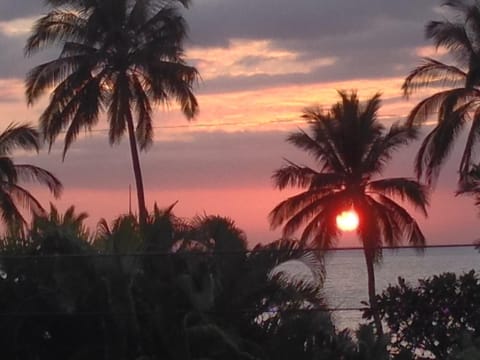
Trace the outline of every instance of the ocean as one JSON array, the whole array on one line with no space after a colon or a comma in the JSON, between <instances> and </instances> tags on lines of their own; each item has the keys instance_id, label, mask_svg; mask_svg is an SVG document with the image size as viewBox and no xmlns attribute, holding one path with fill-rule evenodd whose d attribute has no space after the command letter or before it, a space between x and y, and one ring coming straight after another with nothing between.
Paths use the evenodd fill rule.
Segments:
<instances>
[{"instance_id":1,"label":"ocean","mask_svg":"<svg viewBox=\"0 0 480 360\"><path fill-rule=\"evenodd\" d=\"M446 272L453 272L459 274L473 270L480 270L480 253L472 246L464 246L460 247L437 247L425 249L424 254L419 254L413 249L384 250L383 261L375 268L377 294L389 285L398 283L398 276L404 277L410 284L416 284L418 279L430 277L434 275ZM329 308L339 309L344 308L354 308L363 307L361 301L368 301L366 264L362 250L335 250L328 253L326 260L326 277L324 285L325 297ZM347 311L333 311L333 317L336 325L339 330L346 328L355 329L362 320L360 311L349 310Z\"/></svg>"}]
</instances>

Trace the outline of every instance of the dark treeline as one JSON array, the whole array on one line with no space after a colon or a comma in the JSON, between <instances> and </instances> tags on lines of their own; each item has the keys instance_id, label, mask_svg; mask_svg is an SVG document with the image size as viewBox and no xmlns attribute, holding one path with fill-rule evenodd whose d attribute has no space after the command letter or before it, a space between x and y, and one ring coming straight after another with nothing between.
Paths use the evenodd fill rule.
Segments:
<instances>
[{"instance_id":1,"label":"dark treeline","mask_svg":"<svg viewBox=\"0 0 480 360\"><path fill-rule=\"evenodd\" d=\"M306 249L297 241L285 239L247 249L245 234L230 219L218 216L205 216L187 220L177 218L170 208L164 210L154 209L142 231L136 219L128 215L117 218L111 225L101 221L95 234L90 234L83 225L86 215L76 213L72 206L62 215L52 206L47 215L35 217L30 230L26 233L12 231L2 239L0 253L0 324L4 333L0 339L3 356L8 359L85 359L186 359L342 359L351 360L426 359L433 354L438 359L475 359L479 355L480 317L477 307L480 285L478 275L473 272L457 278L454 274L446 274L422 282L416 287L400 279L399 285L392 285L377 297L378 309L389 335L377 336L373 326L361 325L356 332L336 330L328 304L322 293L324 270L322 253ZM301 278L284 264L295 260L311 268L311 277ZM373 319L368 304L364 304L366 323Z\"/></svg>"},{"instance_id":2,"label":"dark treeline","mask_svg":"<svg viewBox=\"0 0 480 360\"><path fill-rule=\"evenodd\" d=\"M0 262L0 323L4 334L0 339L4 357L10 359L181 359L272 359L311 358L316 354L332 358L364 359L348 333L336 334L321 293L323 263L318 254L302 249L298 242L282 240L247 251L245 235L231 220L216 216L206 216L187 221L176 218L169 209L163 210L156 209L148 218L145 228L141 231L137 221L131 216L119 217L111 226L102 221L95 236L91 236L83 227L84 214L76 214L72 207L62 215L52 206L49 215L36 217L27 235L11 234L3 239L0 254L5 256ZM276 267L288 260L301 261L312 269L312 280L297 280L285 271L275 271ZM171 256L147 256L151 253L170 253ZM146 256L127 256L140 251ZM232 251L226 257L224 251Z\"/></svg>"}]
</instances>

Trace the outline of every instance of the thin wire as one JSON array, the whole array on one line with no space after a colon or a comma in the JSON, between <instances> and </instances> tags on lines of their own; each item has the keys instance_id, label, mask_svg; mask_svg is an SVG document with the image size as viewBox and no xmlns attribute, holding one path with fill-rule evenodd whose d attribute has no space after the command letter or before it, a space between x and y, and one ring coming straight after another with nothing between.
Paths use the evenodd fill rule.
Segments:
<instances>
[{"instance_id":1,"label":"thin wire","mask_svg":"<svg viewBox=\"0 0 480 360\"><path fill-rule=\"evenodd\" d=\"M194 255L198 256L223 255L253 254L260 253L269 253L273 254L290 253L323 252L327 253L334 251L350 251L354 250L363 251L362 247L323 248L310 247L311 248L291 249L272 249L264 248L260 249L223 251L207 250L203 251L199 250L191 250L183 252L170 252L166 251L158 252L142 252L120 253L88 253L66 254L49 254L27 255L10 255L0 254L0 259L47 259L70 258L99 257L97 258L115 257L145 257L168 256L189 256ZM470 247L478 247L474 244L435 244L437 245L418 246L412 245L396 247L388 246L378 248L382 250L391 250L395 251L405 249L424 250L432 248L447 248Z\"/></svg>"},{"instance_id":2,"label":"thin wire","mask_svg":"<svg viewBox=\"0 0 480 360\"><path fill-rule=\"evenodd\" d=\"M308 313L325 312L348 311L364 311L369 309L369 307L357 307L335 308L326 308L294 309L280 310L270 309L266 310L250 309L228 310L210 310L202 311L202 313L211 314L246 314L257 313L262 314ZM34 316L38 317L47 316L67 316L71 317L80 316L89 316L112 315L129 316L132 314L128 312L94 311L86 311L84 312L73 312L69 313L63 312L0 312L0 317L19 317ZM161 313L157 311L148 311L144 312L135 312L139 315L151 315ZM187 311L175 311L178 313L183 313Z\"/></svg>"}]
</instances>

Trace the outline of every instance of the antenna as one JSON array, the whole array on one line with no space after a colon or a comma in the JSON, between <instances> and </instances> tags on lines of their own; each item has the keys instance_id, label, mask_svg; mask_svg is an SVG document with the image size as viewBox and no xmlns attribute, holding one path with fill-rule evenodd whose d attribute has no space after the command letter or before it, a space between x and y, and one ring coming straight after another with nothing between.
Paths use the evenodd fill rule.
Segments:
<instances>
[{"instance_id":1,"label":"antenna","mask_svg":"<svg viewBox=\"0 0 480 360\"><path fill-rule=\"evenodd\" d=\"M129 213L130 217L132 215L131 200L131 184L129 184Z\"/></svg>"}]
</instances>

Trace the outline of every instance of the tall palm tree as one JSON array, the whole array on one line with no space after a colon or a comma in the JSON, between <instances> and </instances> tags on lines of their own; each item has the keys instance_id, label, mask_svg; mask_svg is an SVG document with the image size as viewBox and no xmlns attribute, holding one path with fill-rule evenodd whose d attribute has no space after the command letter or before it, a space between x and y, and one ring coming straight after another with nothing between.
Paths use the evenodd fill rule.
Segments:
<instances>
[{"instance_id":1,"label":"tall palm tree","mask_svg":"<svg viewBox=\"0 0 480 360\"><path fill-rule=\"evenodd\" d=\"M427 215L426 207L428 204L427 189L417 181L405 177L376 179L383 171L393 152L416 136L416 130L397 124L392 125L387 131L376 116L380 106L380 95L376 94L364 104L360 103L356 93L338 92L342 100L331 107L330 111L324 112L318 107L311 107L304 110L303 117L309 123L311 135L302 130L289 134L287 141L311 155L316 162L318 169L288 161L286 165L275 171L273 177L276 187L283 189L289 186L303 189L303 191L279 203L270 213L270 222L273 229L283 225L283 236L290 236L304 226L300 240L305 243L312 242L321 248L331 248L336 242L341 232L336 225L336 217L341 211L352 208L358 213L360 220L357 232L364 250L368 276L368 293L378 334L382 333L380 318L376 311L374 265L381 257L383 244L398 246L404 238L409 244L424 246L425 238L414 218L394 198L406 200Z\"/></svg>"},{"instance_id":2,"label":"tall palm tree","mask_svg":"<svg viewBox=\"0 0 480 360\"><path fill-rule=\"evenodd\" d=\"M410 112L407 122L410 126L419 125L436 116L436 125L425 138L417 155L415 166L416 172L419 177L424 176L430 184L437 179L441 168L448 156L457 137L466 126L468 119L472 120L459 166L460 180L467 174L472 163L471 159L475 148L478 144L478 137L480 126L480 3L464 0L450 0L442 3L457 16L454 21L446 20L429 22L426 27L426 37L432 40L437 48L444 47L455 64L449 64L430 58L424 58L422 64L410 72L406 78L402 87L406 97L421 88L442 86L447 88L429 96L417 104Z\"/></svg>"},{"instance_id":3,"label":"tall palm tree","mask_svg":"<svg viewBox=\"0 0 480 360\"><path fill-rule=\"evenodd\" d=\"M44 213L44 209L39 202L26 188L20 184L25 181L29 182L33 181L48 187L55 197L61 196L62 185L56 177L45 169L29 164L15 164L11 157L13 151L19 149L29 151L33 150L38 152L40 147L39 134L35 129L28 125L22 125L10 124L0 135L0 216L4 223L10 226L26 225L26 221L20 210L21 206L34 215L39 215Z\"/></svg>"},{"instance_id":4,"label":"tall palm tree","mask_svg":"<svg viewBox=\"0 0 480 360\"><path fill-rule=\"evenodd\" d=\"M128 134L137 191L140 223L144 225L147 216L142 175L137 147L145 151L153 142L153 105L158 104L168 105L172 98L179 102L181 109L188 119L193 118L199 109L192 88L198 77L197 69L185 64L183 57L183 41L186 36L186 24L176 4L188 5L190 0L47 0L54 9L37 21L25 47L25 51L28 56L49 47L63 47L58 58L35 67L28 74L26 80L26 93L29 104L33 104L44 94L54 88L48 105L40 117L40 126L44 137L51 146L58 136L65 130L63 157L82 129L90 130L98 123L100 114L105 110L109 124L109 140L111 145L118 143L124 134Z\"/></svg>"}]
</instances>

